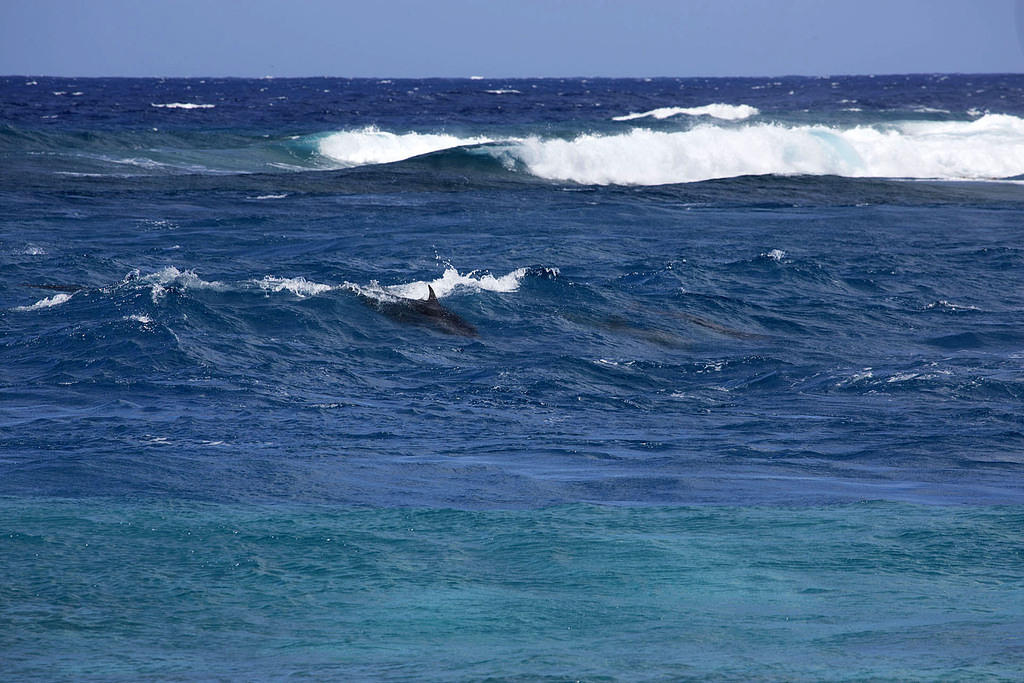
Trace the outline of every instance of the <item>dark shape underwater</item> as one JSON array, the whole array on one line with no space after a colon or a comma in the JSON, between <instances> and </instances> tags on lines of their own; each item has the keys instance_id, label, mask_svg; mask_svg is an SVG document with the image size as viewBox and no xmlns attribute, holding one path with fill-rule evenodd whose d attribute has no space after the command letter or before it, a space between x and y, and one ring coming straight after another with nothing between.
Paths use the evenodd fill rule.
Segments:
<instances>
[{"instance_id":1,"label":"dark shape underwater","mask_svg":"<svg viewBox=\"0 0 1024 683\"><path fill-rule=\"evenodd\" d=\"M387 316L397 321L425 325L447 334L470 337L475 337L479 336L476 328L457 314L441 305L432 287L428 285L428 299L403 299L399 301L373 301L372 305Z\"/></svg>"},{"instance_id":2,"label":"dark shape underwater","mask_svg":"<svg viewBox=\"0 0 1024 683\"><path fill-rule=\"evenodd\" d=\"M84 286L75 284L47 284L23 283L22 286L35 289L40 289L45 290L71 293L80 291L88 288Z\"/></svg>"}]
</instances>

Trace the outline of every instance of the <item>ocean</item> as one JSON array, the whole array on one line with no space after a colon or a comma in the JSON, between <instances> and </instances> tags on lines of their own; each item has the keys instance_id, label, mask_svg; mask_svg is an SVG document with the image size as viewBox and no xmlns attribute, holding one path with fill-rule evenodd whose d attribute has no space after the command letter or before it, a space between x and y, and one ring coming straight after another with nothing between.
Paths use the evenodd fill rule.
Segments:
<instances>
[{"instance_id":1,"label":"ocean","mask_svg":"<svg viewBox=\"0 0 1024 683\"><path fill-rule=\"evenodd\" d=\"M135 79L0 77L0 680L871 680L1018 681L1024 670L1024 75L927 75L702 79Z\"/></svg>"}]
</instances>

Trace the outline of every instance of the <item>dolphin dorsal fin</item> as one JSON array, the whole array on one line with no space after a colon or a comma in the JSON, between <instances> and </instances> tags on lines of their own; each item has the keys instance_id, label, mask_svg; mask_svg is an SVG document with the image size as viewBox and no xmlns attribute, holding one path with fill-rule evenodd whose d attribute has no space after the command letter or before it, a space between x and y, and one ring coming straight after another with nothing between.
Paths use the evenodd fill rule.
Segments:
<instances>
[{"instance_id":1,"label":"dolphin dorsal fin","mask_svg":"<svg viewBox=\"0 0 1024 683\"><path fill-rule=\"evenodd\" d=\"M438 303L437 297L431 285L428 284L428 294L427 303Z\"/></svg>"}]
</instances>

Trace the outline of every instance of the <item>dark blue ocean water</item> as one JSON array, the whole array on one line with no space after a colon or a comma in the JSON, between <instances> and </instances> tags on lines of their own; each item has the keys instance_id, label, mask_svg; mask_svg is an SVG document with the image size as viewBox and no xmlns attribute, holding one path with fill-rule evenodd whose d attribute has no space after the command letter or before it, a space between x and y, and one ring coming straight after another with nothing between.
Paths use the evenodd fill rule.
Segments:
<instances>
[{"instance_id":1,"label":"dark blue ocean water","mask_svg":"<svg viewBox=\"0 0 1024 683\"><path fill-rule=\"evenodd\" d=\"M826 78L591 80L101 79L0 77L0 678L25 679L750 680L1020 680L1024 658L1024 76L931 75Z\"/></svg>"}]
</instances>

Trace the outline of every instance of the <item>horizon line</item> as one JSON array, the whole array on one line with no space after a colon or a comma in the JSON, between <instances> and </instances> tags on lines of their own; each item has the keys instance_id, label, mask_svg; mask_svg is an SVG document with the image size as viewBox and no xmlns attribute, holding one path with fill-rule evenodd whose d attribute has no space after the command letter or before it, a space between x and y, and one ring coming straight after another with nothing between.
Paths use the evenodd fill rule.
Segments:
<instances>
[{"instance_id":1,"label":"horizon line","mask_svg":"<svg viewBox=\"0 0 1024 683\"><path fill-rule=\"evenodd\" d=\"M909 71L903 72L869 73L783 74L737 75L671 75L616 76L596 75L549 76L497 76L471 75L449 76L392 76L296 75L273 75L251 76L227 75L99 75L51 74L22 74L16 73L0 74L0 78L66 78L89 79L152 79L175 80L213 79L230 80L266 80L285 79L289 80L312 79L377 80L465 80L469 81L484 80L647 80L801 78L815 79L838 78L868 78L906 76L1022 76L1024 72L940 71Z\"/></svg>"}]
</instances>

